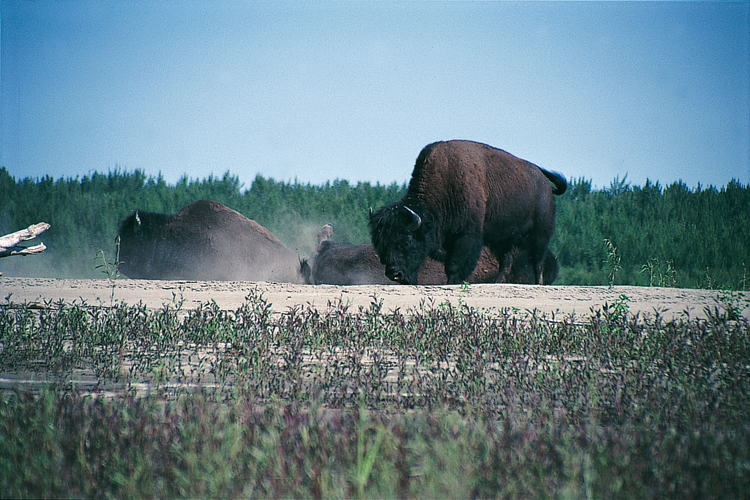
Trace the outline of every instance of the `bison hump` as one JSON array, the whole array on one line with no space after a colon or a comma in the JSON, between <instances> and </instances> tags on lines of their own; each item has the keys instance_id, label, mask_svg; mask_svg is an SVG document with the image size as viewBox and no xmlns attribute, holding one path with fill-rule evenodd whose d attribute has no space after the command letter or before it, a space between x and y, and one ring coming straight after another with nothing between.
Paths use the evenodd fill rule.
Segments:
<instances>
[{"instance_id":1,"label":"bison hump","mask_svg":"<svg viewBox=\"0 0 750 500\"><path fill-rule=\"evenodd\" d=\"M220 228L227 232L239 234L254 234L260 238L264 238L279 246L285 246L280 240L267 229L253 220L246 217L240 213L218 202L210 200L199 200L185 207L175 215L171 225L178 227L191 227L199 231Z\"/></svg>"}]
</instances>

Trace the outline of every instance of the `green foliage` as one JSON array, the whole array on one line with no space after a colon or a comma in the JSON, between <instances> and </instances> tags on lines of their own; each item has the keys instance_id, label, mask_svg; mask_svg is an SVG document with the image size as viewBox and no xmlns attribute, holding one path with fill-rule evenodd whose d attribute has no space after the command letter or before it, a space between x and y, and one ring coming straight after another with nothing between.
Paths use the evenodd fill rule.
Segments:
<instances>
[{"instance_id":1,"label":"green foliage","mask_svg":"<svg viewBox=\"0 0 750 500\"><path fill-rule=\"evenodd\" d=\"M167 305L156 311L129 305L0 305L0 373L8 377L0 394L0 497L169 498L331 498L743 498L750 487L750 387L748 319L739 315L748 305L744 294L726 293L719 308L699 318L631 315L626 295L586 317L551 317L494 310L492 315L446 305L385 313L379 301L353 312L340 301L323 310L298 308L274 314L263 297L254 292L237 311L220 310L213 301L190 311Z\"/></svg>"},{"instance_id":2,"label":"green foliage","mask_svg":"<svg viewBox=\"0 0 750 500\"><path fill-rule=\"evenodd\" d=\"M369 210L394 201L404 194L406 186L360 183L353 185L342 179L319 185L279 182L258 175L247 189L231 174L194 181L184 176L174 185L168 185L162 176L149 177L139 170L54 180L49 176L16 180L0 167L0 233L5 234L44 220L52 225L43 238L49 249L39 256L0 260L0 270L7 275L90 278L100 277L92 261L100 250L109 256L115 253L114 241L119 223L135 208L171 214L199 198L221 202L263 225L304 258L314 254L315 234L325 223L333 223L335 240L359 244L369 242L367 223ZM681 181L664 188L647 180L643 187L631 186L625 179L615 179L608 188L596 192L586 179L572 180L567 192L557 198L556 232L550 244L560 263L560 273L556 283L591 285L617 284L748 289L745 267L750 260L750 187L733 180L721 189L698 186L691 190ZM600 245L605 238L617 249L618 267L615 277L607 249Z\"/></svg>"},{"instance_id":3,"label":"green foliage","mask_svg":"<svg viewBox=\"0 0 750 500\"><path fill-rule=\"evenodd\" d=\"M693 191L680 181L664 188L647 180L643 187L632 187L623 180L615 179L609 189L593 192L589 181L579 179L571 182L567 192L557 198L556 231L550 245L558 258L561 269L557 284L608 285L610 266L604 261L599 241L610 239L621 259L618 283L638 285L656 285L660 282L664 286L746 289L745 266L750 258L750 187L733 180L720 190L699 185ZM713 279L710 285L706 280L707 275Z\"/></svg>"},{"instance_id":4,"label":"green foliage","mask_svg":"<svg viewBox=\"0 0 750 500\"><path fill-rule=\"evenodd\" d=\"M641 273L648 276L648 286L669 287L673 287L677 286L677 273L674 267L673 261L661 262L657 259L653 258L642 266ZM745 283L742 281L740 286L744 289Z\"/></svg>"},{"instance_id":5,"label":"green foliage","mask_svg":"<svg viewBox=\"0 0 750 500\"><path fill-rule=\"evenodd\" d=\"M716 308L713 314L728 320L737 320L741 319L745 310L750 307L750 297L747 297L744 293L730 290L720 290L720 302L723 308L723 312L719 312Z\"/></svg>"}]
</instances>

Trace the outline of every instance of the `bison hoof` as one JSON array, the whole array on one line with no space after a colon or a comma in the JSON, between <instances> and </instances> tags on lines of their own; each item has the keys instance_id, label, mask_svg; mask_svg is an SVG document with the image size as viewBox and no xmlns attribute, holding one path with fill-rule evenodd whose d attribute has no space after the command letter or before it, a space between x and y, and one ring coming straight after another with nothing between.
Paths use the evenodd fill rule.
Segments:
<instances>
[{"instance_id":1,"label":"bison hoof","mask_svg":"<svg viewBox=\"0 0 750 500\"><path fill-rule=\"evenodd\" d=\"M466 280L459 277L459 275L455 274L453 275L449 275L447 278L447 284L452 285L456 285L463 284Z\"/></svg>"}]
</instances>

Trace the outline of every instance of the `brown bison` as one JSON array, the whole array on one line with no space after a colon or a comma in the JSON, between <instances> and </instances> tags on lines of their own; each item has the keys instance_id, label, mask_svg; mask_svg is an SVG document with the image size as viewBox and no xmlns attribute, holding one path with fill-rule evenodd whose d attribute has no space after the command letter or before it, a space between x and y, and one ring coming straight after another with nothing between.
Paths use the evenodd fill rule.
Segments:
<instances>
[{"instance_id":1,"label":"brown bison","mask_svg":"<svg viewBox=\"0 0 750 500\"><path fill-rule=\"evenodd\" d=\"M220 203L206 200L200 200L186 206L175 214L164 214L138 210L133 211L121 224L119 229L120 245L120 270L129 278L157 279L270 281L300 283L305 281L301 271L304 267L297 255L262 226Z\"/></svg>"},{"instance_id":2,"label":"brown bison","mask_svg":"<svg viewBox=\"0 0 750 500\"><path fill-rule=\"evenodd\" d=\"M325 241L320 244L318 253L313 263L309 283L314 284L354 285L377 284L398 284L385 276L385 267L380 261L372 245L355 245ZM503 275L499 275L499 262L485 246L474 270L467 281L471 283L494 283L535 284L534 270L526 253L517 248L513 250L516 255L511 268ZM443 285L448 283L443 264L428 257L420 268L418 275L418 283L426 285ZM556 278L559 270L557 260L552 252L548 250L544 265L544 284L552 284Z\"/></svg>"},{"instance_id":3,"label":"brown bison","mask_svg":"<svg viewBox=\"0 0 750 500\"><path fill-rule=\"evenodd\" d=\"M325 241L319 245L319 250L313 262L310 283L317 284L355 285L380 284L398 284L385 276L385 266L381 264L373 246L368 244L358 245ZM498 275L499 265L497 261L489 251L484 251L474 271L467 281L471 283L494 283ZM421 267L418 274L420 284L429 285L438 285L447 283L443 265L428 257Z\"/></svg>"},{"instance_id":4,"label":"brown bison","mask_svg":"<svg viewBox=\"0 0 750 500\"><path fill-rule=\"evenodd\" d=\"M505 270L503 274L499 274L497 278L497 283L526 284L536 284L534 267L531 261L529 252L519 247L514 247L509 254L512 259L510 269ZM558 275L559 271L559 265L556 257L551 250L548 250L543 265L543 284L550 285L554 282ZM484 247L483 252L488 247Z\"/></svg>"},{"instance_id":5,"label":"brown bison","mask_svg":"<svg viewBox=\"0 0 750 500\"><path fill-rule=\"evenodd\" d=\"M443 262L448 284L462 283L470 276L477 263L483 247L487 246L501 264L501 274L505 275L512 267L512 249L516 247L527 253L534 273L534 283L544 284L544 264L548 250L548 243L554 231L555 213L554 196L565 192L568 183L560 174L548 171L499 149L471 141L436 142L425 147L418 156L406 194L402 199L371 213L369 223L372 242L388 278L403 284L417 284L419 269L428 256Z\"/></svg>"},{"instance_id":6,"label":"brown bison","mask_svg":"<svg viewBox=\"0 0 750 500\"><path fill-rule=\"evenodd\" d=\"M397 284L385 276L385 267L380 261L372 245L353 245L328 241L333 232L332 226L328 224L318 232L317 254L314 260L309 282L313 284L360 285L371 284ZM514 247L512 267L500 276L500 265L488 248L484 247L474 270L467 281L471 283L499 283L534 284L534 273L526 253ZM427 285L442 285L448 283L443 264L428 257L421 266L418 276L419 283ZM558 262L550 250L545 261L544 278L545 284L550 284L556 279L558 271Z\"/></svg>"}]
</instances>

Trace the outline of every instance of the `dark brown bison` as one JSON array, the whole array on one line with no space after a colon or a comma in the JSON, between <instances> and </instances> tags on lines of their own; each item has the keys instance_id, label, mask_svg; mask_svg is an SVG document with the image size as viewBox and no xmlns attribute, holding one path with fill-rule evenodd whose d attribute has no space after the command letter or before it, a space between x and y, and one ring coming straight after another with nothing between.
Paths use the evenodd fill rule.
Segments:
<instances>
[{"instance_id":1,"label":"dark brown bison","mask_svg":"<svg viewBox=\"0 0 750 500\"><path fill-rule=\"evenodd\" d=\"M296 254L262 226L220 203L206 200L200 200L186 206L175 214L164 214L138 210L133 211L121 224L119 230L121 271L129 278L201 280L239 280L305 283L301 271L304 267Z\"/></svg>"},{"instance_id":2,"label":"dark brown bison","mask_svg":"<svg viewBox=\"0 0 750 500\"><path fill-rule=\"evenodd\" d=\"M313 262L311 273L311 284L357 285L380 284L398 284L385 275L385 266L381 264L373 246L368 244L358 245L328 241L324 241L318 246L319 250ZM474 271L467 281L471 283L494 283L499 271L499 264L489 250L481 253L480 259ZM443 265L428 257L419 270L419 283L427 285L438 285L447 283Z\"/></svg>"},{"instance_id":3,"label":"dark brown bison","mask_svg":"<svg viewBox=\"0 0 750 500\"><path fill-rule=\"evenodd\" d=\"M514 247L509 254L512 259L510 269L504 271L504 274L499 274L497 278L497 283L526 284L536 284L534 267L531 261L529 252L524 249L518 247ZM559 272L559 265L556 257L550 249L546 254L543 266L543 283L546 285L551 285L557 277ZM486 248L484 246L483 253Z\"/></svg>"},{"instance_id":4,"label":"dark brown bison","mask_svg":"<svg viewBox=\"0 0 750 500\"><path fill-rule=\"evenodd\" d=\"M502 275L512 268L511 250L515 247L527 252L534 274L534 283L544 284L544 264L550 239L554 231L555 205L553 194L563 194L568 182L559 174L548 171L499 149L471 141L436 142L425 147L418 156L406 194L402 199L371 213L369 222L372 242L388 277L403 284L417 284L419 268L428 256L444 263L448 284L461 283L469 277L475 267L484 245L489 248L501 264Z\"/></svg>"},{"instance_id":5,"label":"dark brown bison","mask_svg":"<svg viewBox=\"0 0 750 500\"><path fill-rule=\"evenodd\" d=\"M385 267L380 261L372 245L354 245L343 243L336 243L328 240L333 234L333 227L329 223L317 233L317 254L314 259L309 282L315 284L355 285L376 284L398 284L385 276ZM534 284L534 272L527 253L515 247L512 252L513 259L511 269L507 270L504 275L500 275L500 265L488 248L484 247L474 270L467 281L471 283L501 283ZM418 276L418 283L428 285L442 285L448 283L443 264L429 257L421 265ZM557 278L558 266L555 256L549 250L545 261L544 278L545 284L550 284Z\"/></svg>"},{"instance_id":6,"label":"dark brown bison","mask_svg":"<svg viewBox=\"0 0 750 500\"><path fill-rule=\"evenodd\" d=\"M372 245L357 245L324 241L319 246L319 250L313 263L309 283L316 284L356 285L375 284L398 284L385 276L385 267L380 261ZM534 271L527 254L519 249L513 249L516 255L510 270L500 277L498 261L486 246L484 247L474 270L467 281L471 283L495 283L534 284ZM421 266L418 275L418 283L426 285L440 285L447 284L447 278L443 264L428 257ZM556 257L548 250L545 260L544 271L544 284L552 284L557 276L559 269Z\"/></svg>"}]
</instances>

